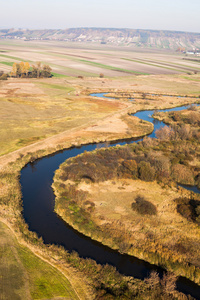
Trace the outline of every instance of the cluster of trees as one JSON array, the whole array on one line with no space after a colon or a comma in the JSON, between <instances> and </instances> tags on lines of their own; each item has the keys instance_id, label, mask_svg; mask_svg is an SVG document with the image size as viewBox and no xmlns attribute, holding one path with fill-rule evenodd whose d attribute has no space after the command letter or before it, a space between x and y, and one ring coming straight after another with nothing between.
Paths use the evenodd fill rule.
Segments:
<instances>
[{"instance_id":1,"label":"cluster of trees","mask_svg":"<svg viewBox=\"0 0 200 300\"><path fill-rule=\"evenodd\" d=\"M28 78L26 77L33 78L39 78L43 77L44 78L48 78L52 76L51 72L52 70L50 66L45 64L45 65L42 66L41 62L37 62L36 65L29 66L31 65L27 62L21 62L19 63L14 63L12 69L11 73L11 77L24 78Z\"/></svg>"},{"instance_id":2,"label":"cluster of trees","mask_svg":"<svg viewBox=\"0 0 200 300\"><path fill-rule=\"evenodd\" d=\"M37 62L36 65L29 66L31 65L27 62L21 62L19 63L14 63L12 67L12 71L11 72L6 74L4 71L0 71L0 80L7 80L8 77L25 78L47 78L52 77L52 73L51 72L52 70L50 66L45 64L46 65L42 65L41 62Z\"/></svg>"}]
</instances>

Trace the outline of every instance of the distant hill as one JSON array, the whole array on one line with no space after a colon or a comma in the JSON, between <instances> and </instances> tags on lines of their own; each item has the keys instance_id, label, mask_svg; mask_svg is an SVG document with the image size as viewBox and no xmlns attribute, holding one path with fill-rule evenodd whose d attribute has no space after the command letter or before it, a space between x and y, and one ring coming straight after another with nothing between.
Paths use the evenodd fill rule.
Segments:
<instances>
[{"instance_id":1,"label":"distant hill","mask_svg":"<svg viewBox=\"0 0 200 300\"><path fill-rule=\"evenodd\" d=\"M0 38L13 39L36 40L57 40L78 42L99 43L104 44L125 46L136 47L164 49L168 49L180 51L188 51L195 50L200 48L200 33L181 32L177 31L155 30L126 29L108 28L71 28L63 30L55 30L51 29L45 30L12 29L0 29Z\"/></svg>"}]
</instances>

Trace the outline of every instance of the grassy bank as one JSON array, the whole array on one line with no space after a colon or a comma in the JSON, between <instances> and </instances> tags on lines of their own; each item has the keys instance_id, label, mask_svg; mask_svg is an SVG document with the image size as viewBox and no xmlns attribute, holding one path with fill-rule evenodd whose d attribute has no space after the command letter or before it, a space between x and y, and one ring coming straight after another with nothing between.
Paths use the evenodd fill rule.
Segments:
<instances>
[{"instance_id":1,"label":"grassy bank","mask_svg":"<svg viewBox=\"0 0 200 300\"><path fill-rule=\"evenodd\" d=\"M13 233L4 223L0 222L1 248L1 262L0 275L3 279L1 282L1 295L2 299L38 299L60 297L65 297L75 299L79 299L71 284L64 275L48 263L38 257L26 247L19 243Z\"/></svg>"}]
</instances>

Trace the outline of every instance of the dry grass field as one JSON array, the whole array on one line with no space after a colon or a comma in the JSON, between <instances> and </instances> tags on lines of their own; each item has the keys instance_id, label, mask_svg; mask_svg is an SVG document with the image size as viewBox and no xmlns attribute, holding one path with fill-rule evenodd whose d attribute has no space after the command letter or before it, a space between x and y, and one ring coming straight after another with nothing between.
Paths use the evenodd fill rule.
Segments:
<instances>
[{"instance_id":1,"label":"dry grass field","mask_svg":"<svg viewBox=\"0 0 200 300\"><path fill-rule=\"evenodd\" d=\"M75 95L73 86L61 79L43 80L24 80L16 79L0 83L0 142L1 146L0 155L8 153L27 145L61 132L73 129L78 128L92 121L100 119L128 105L115 102L101 101L94 100L93 103L90 98L85 96L80 97Z\"/></svg>"},{"instance_id":2,"label":"dry grass field","mask_svg":"<svg viewBox=\"0 0 200 300\"><path fill-rule=\"evenodd\" d=\"M5 154L56 135L66 132L65 137L72 137L74 130L78 132L78 129L89 127L83 134L87 137L96 138L95 130L99 132L98 137L102 139L116 139L124 137L130 137L130 128L127 128L127 124L122 125L121 115L127 112L133 112L143 109L153 109L171 107L197 101L200 93L199 84L199 74L187 76L179 75L144 75L110 79L91 78L93 77L81 79L77 78L23 79L11 79L0 82L0 143L1 145L0 156ZM116 96L119 98L111 100L104 98L96 98L88 95L93 92L109 92L111 96ZM73 136L76 141L80 133ZM188 95L184 98L177 97L180 95ZM115 113L121 113L114 117ZM134 99L133 101L129 100L130 97ZM108 135L109 131L114 134ZM102 119L106 120L101 124Z\"/></svg>"}]
</instances>

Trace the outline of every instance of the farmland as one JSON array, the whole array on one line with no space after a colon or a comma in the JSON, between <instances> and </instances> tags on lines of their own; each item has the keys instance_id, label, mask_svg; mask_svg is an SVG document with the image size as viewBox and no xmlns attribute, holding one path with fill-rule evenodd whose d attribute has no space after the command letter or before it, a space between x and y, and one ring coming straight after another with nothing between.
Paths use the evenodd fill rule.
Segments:
<instances>
[{"instance_id":1,"label":"farmland","mask_svg":"<svg viewBox=\"0 0 200 300\"><path fill-rule=\"evenodd\" d=\"M11 69L11 63L15 62L26 61L33 64L38 61L48 64L53 69L53 73L57 76L63 75L68 76L97 76L101 73L108 77L127 76L134 74L138 75L143 74L164 74L191 73L200 71L200 67L198 62L191 60L182 60L186 58L184 54L171 51L164 51L154 50L156 51L131 49L123 47L118 47L103 45L91 45L86 43L74 44L69 42L49 41L17 41L1 40L0 43L1 50L0 57L0 69L7 71Z\"/></svg>"}]
</instances>

